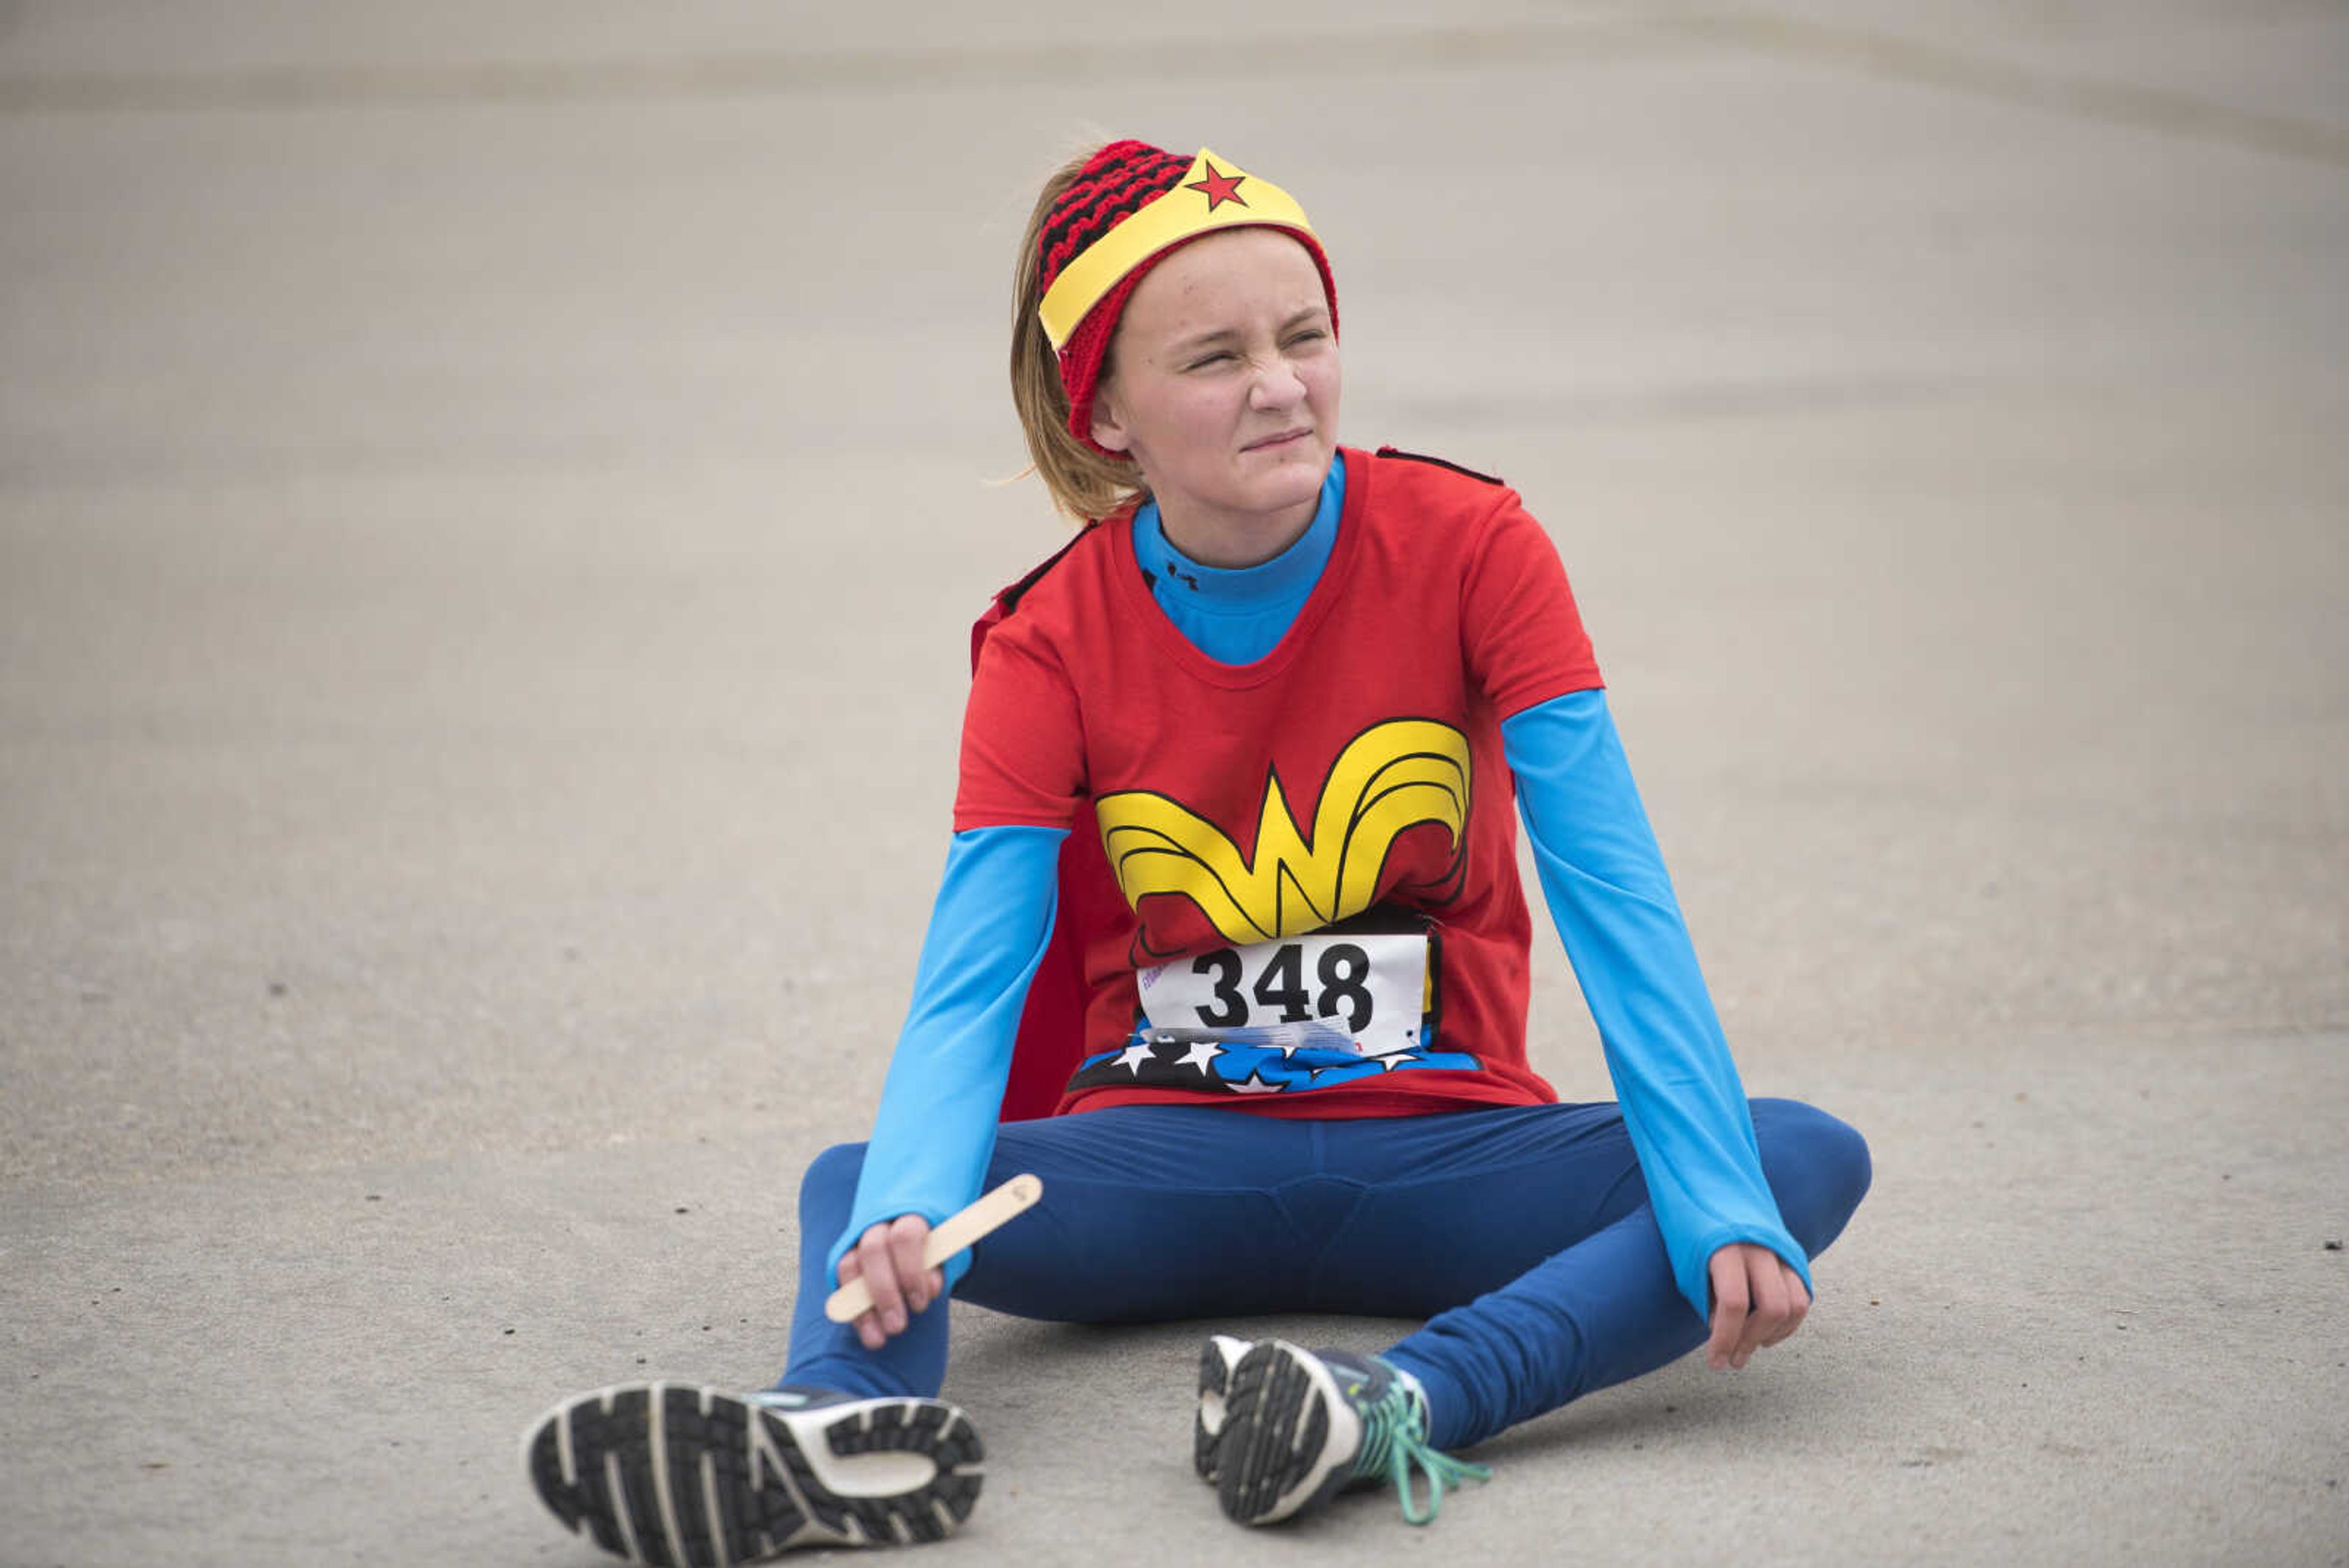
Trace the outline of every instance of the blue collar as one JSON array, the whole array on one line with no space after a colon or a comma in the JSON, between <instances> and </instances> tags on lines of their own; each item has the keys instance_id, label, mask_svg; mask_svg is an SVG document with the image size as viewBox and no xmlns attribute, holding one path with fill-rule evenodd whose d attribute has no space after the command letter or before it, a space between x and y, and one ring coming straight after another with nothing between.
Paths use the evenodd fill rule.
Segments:
<instances>
[{"instance_id":1,"label":"blue collar","mask_svg":"<svg viewBox=\"0 0 2349 1568\"><path fill-rule=\"evenodd\" d=\"M1143 503L1133 517L1133 539L1135 556L1156 597L1181 622L1181 610L1214 616L1258 616L1286 608L1281 631L1310 594L1334 551L1345 488L1345 465L1342 456L1334 458L1321 489L1317 511L1307 530L1283 552L1266 562L1242 568L1217 568L1191 561L1165 538L1154 500Z\"/></svg>"}]
</instances>

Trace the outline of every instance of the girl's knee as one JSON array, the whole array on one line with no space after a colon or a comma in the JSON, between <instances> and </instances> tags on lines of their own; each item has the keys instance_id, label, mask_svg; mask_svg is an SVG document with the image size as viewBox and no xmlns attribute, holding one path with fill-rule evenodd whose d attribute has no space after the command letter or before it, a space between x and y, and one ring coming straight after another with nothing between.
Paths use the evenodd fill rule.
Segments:
<instances>
[{"instance_id":1,"label":"girl's knee","mask_svg":"<svg viewBox=\"0 0 2349 1568\"><path fill-rule=\"evenodd\" d=\"M1754 1100L1752 1110L1764 1172L1778 1197L1784 1216L1806 1247L1823 1246L1838 1232L1867 1193L1872 1179L1872 1163L1865 1137L1846 1122L1804 1103L1785 1100ZM1816 1243L1801 1232L1807 1228L1820 1238Z\"/></svg>"},{"instance_id":2,"label":"girl's knee","mask_svg":"<svg viewBox=\"0 0 2349 1568\"><path fill-rule=\"evenodd\" d=\"M864 1144L843 1144L828 1147L812 1161L802 1179L799 1201L803 1234L814 1234L813 1221L828 1217L833 1230L844 1224L853 1203L867 1147Z\"/></svg>"}]
</instances>

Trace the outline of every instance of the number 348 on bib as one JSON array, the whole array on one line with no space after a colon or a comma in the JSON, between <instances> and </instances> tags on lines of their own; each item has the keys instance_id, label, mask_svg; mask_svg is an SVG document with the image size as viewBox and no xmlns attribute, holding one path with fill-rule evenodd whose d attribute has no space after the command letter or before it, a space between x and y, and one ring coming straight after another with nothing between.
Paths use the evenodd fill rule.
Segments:
<instances>
[{"instance_id":1,"label":"number 348 on bib","mask_svg":"<svg viewBox=\"0 0 2349 1568\"><path fill-rule=\"evenodd\" d=\"M1317 1045L1340 1044L1364 1056L1381 1056L1416 1048L1434 1014L1431 939L1423 932L1326 932L1223 949L1142 970L1137 976L1142 1008L1152 1027L1259 1038L1296 1035Z\"/></svg>"}]
</instances>

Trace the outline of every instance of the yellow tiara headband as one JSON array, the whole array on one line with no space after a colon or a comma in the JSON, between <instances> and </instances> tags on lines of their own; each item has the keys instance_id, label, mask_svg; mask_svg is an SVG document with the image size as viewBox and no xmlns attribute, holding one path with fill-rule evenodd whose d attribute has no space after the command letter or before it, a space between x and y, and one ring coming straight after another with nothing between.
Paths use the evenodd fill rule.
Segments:
<instances>
[{"instance_id":1,"label":"yellow tiara headband","mask_svg":"<svg viewBox=\"0 0 2349 1568\"><path fill-rule=\"evenodd\" d=\"M1136 268L1174 244L1217 229L1268 224L1313 235L1301 207L1284 190L1242 171L1203 147L1182 182L1138 209L1066 265L1044 295L1037 313L1055 352L1064 348L1090 311Z\"/></svg>"}]
</instances>

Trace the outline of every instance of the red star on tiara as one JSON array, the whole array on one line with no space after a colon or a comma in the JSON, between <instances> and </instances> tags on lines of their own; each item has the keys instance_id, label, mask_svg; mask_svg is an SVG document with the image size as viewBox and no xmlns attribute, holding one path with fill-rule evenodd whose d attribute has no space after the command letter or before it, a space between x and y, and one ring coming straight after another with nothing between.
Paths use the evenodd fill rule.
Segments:
<instances>
[{"instance_id":1,"label":"red star on tiara","mask_svg":"<svg viewBox=\"0 0 2349 1568\"><path fill-rule=\"evenodd\" d=\"M1207 196L1209 213L1216 211L1224 202L1230 201L1245 207L1249 203L1238 192L1238 188L1248 177L1244 174L1226 175L1216 170L1212 162L1203 161L1205 174L1201 180L1185 184L1184 189L1200 192Z\"/></svg>"}]
</instances>

